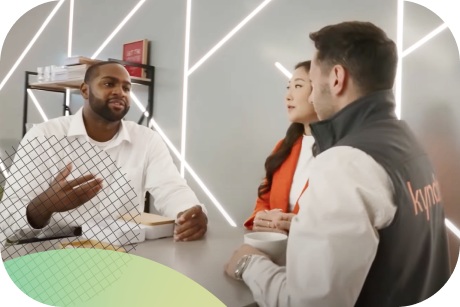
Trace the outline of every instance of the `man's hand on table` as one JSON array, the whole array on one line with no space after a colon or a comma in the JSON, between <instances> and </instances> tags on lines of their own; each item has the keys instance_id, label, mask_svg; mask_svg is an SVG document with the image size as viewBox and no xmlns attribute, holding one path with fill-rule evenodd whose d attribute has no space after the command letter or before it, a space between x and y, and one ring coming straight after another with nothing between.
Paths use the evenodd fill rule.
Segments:
<instances>
[{"instance_id":1,"label":"man's hand on table","mask_svg":"<svg viewBox=\"0 0 460 307\"><path fill-rule=\"evenodd\" d=\"M208 220L206 214L202 210L202 206L197 205L189 209L179 213L177 216L177 220L174 232L174 241L190 241L197 240L203 237L207 230L207 224Z\"/></svg>"}]
</instances>

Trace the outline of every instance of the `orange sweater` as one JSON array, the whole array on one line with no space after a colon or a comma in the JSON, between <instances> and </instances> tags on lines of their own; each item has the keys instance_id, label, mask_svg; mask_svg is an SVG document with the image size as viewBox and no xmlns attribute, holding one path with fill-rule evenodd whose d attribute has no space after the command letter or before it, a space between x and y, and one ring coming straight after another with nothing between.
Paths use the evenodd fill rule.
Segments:
<instances>
[{"instance_id":1,"label":"orange sweater","mask_svg":"<svg viewBox=\"0 0 460 307\"><path fill-rule=\"evenodd\" d=\"M287 158L281 165L278 170L274 173L272 183L271 190L266 193L257 199L255 208L252 214L244 224L245 228L252 229L254 218L257 212L264 210L280 209L284 212L289 212L289 195L293 179L300 153L302 144L302 136L294 144L290 154ZM297 214L299 208L297 202L292 212ZM274 152L276 152L280 146L281 140L275 147ZM308 185L308 180L303 190L303 192Z\"/></svg>"}]
</instances>

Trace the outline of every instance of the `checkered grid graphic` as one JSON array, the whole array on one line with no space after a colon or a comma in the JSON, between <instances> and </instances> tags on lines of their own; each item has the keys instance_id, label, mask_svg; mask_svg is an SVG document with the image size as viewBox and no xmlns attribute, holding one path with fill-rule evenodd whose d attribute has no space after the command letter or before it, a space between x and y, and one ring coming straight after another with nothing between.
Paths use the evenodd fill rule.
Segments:
<instances>
[{"instance_id":1,"label":"checkered grid graphic","mask_svg":"<svg viewBox=\"0 0 460 307\"><path fill-rule=\"evenodd\" d=\"M52 137L37 137L31 140L23 140L17 151L7 155L7 159L1 162L5 165L11 164L9 177L0 184L6 186L0 204L0 218L2 257L5 260L57 247L50 241L43 241L30 244L16 244L6 241L5 238L39 235L46 232L49 237L57 234L70 226L80 226L90 221L95 221L91 225L97 225L99 221L104 221L108 226L104 228L90 228L91 232L96 236L97 242L83 236L68 239L73 246L84 245L99 248L130 252L137 245L129 243L135 241L139 233L139 226L117 218L123 216L133 218L140 214L139 207L136 203L138 198L127 177L107 153L85 141L73 138L50 136ZM103 188L89 201L77 208L66 212L54 213L48 226L41 230L30 229L26 216L26 208L29 203L40 194L50 189L50 185L69 162L73 168L66 181L72 180L88 174L92 174L103 180ZM74 190L64 195L70 199ZM107 228L114 230L107 233ZM106 243L102 244L95 244L100 242Z\"/></svg>"},{"instance_id":2,"label":"checkered grid graphic","mask_svg":"<svg viewBox=\"0 0 460 307\"><path fill-rule=\"evenodd\" d=\"M23 141L17 150L6 156L1 162L5 165L11 165L8 176L1 177L0 185L5 187L0 204L0 218L2 255L8 273L17 286L28 295L46 304L68 306L90 299L120 278L123 274L123 269L132 256L125 254L135 249L136 245L128 243L134 238L125 236L130 231L135 231L138 226L123 220L114 221L122 215L133 218L140 213L136 204L137 196L126 176L107 153L85 141L63 137L40 137ZM94 198L79 207L68 212L54 214L49 225L42 230L30 230L25 213L26 205L50 187L57 175L71 161L73 170L65 180L69 181L90 173L103 180L103 187ZM99 241L84 237L75 237L59 240L48 240L25 244L10 243L5 240L17 232L39 235L44 229L58 232L70 225L80 225L88 220L105 220L110 228L118 233L114 236L106 232L103 228L91 229ZM82 257L81 249L40 253L42 251L83 245L92 248L112 250L107 253L94 253L90 256Z\"/></svg>"},{"instance_id":3,"label":"checkered grid graphic","mask_svg":"<svg viewBox=\"0 0 460 307\"><path fill-rule=\"evenodd\" d=\"M5 262L5 267L13 282L25 293L32 298L40 302L54 306L76 306L91 299L122 278L129 268L129 263L132 259L133 255L111 251L101 251L86 249L73 249L71 250L59 250L42 253L37 253Z\"/></svg>"}]
</instances>

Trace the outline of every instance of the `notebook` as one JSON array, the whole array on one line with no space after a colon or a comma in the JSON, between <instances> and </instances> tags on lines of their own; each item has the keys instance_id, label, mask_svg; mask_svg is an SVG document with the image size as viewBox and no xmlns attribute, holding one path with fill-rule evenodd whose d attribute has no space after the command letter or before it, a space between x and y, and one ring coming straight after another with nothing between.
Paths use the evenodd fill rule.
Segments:
<instances>
[{"instance_id":1,"label":"notebook","mask_svg":"<svg viewBox=\"0 0 460 307\"><path fill-rule=\"evenodd\" d=\"M175 220L170 218L154 214L149 213L145 213L137 214L139 213L131 214L128 213L122 216L121 219L128 222L134 222L138 224L141 228L145 230L145 239L155 239L168 237L172 237L174 233Z\"/></svg>"}]
</instances>

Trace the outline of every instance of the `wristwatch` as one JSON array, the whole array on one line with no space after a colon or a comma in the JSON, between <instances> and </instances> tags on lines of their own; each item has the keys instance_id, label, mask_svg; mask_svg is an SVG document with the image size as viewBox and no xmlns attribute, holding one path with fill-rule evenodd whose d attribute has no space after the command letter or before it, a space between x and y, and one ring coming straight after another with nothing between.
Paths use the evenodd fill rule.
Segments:
<instances>
[{"instance_id":1,"label":"wristwatch","mask_svg":"<svg viewBox=\"0 0 460 307\"><path fill-rule=\"evenodd\" d=\"M234 276L237 280L242 280L242 276L244 271L247 267L248 266L253 255L251 254L247 255L245 255L238 260L237 264L235 269Z\"/></svg>"}]
</instances>

